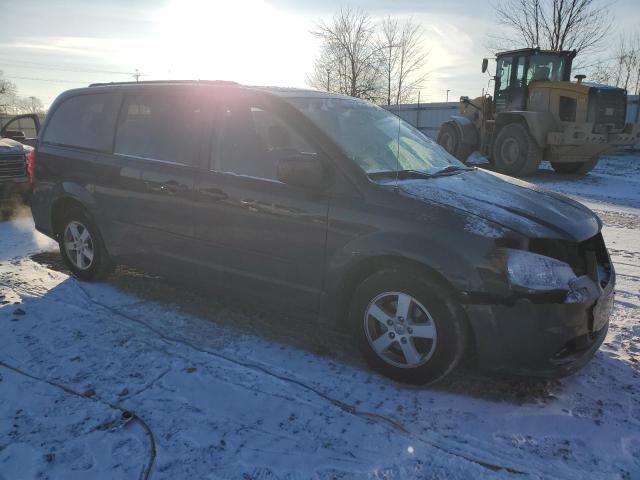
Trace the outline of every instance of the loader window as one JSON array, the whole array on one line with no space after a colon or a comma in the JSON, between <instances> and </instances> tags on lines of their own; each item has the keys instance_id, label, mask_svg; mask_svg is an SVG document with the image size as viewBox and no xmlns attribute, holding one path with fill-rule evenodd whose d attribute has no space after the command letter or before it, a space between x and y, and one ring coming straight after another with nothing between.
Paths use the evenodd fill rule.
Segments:
<instances>
[{"instance_id":1,"label":"loader window","mask_svg":"<svg viewBox=\"0 0 640 480\"><path fill-rule=\"evenodd\" d=\"M496 74L497 72L498 92L504 92L510 85L511 72L512 62L512 58L502 58L498 60L497 69Z\"/></svg>"},{"instance_id":2,"label":"loader window","mask_svg":"<svg viewBox=\"0 0 640 480\"><path fill-rule=\"evenodd\" d=\"M510 87L510 83L512 70L512 57L498 58L496 74L496 92L495 97L496 107L497 111L502 110L506 107L507 97L507 91Z\"/></svg>"},{"instance_id":3,"label":"loader window","mask_svg":"<svg viewBox=\"0 0 640 480\"><path fill-rule=\"evenodd\" d=\"M516 75L514 87L519 88L517 87L522 87L526 86L525 72L526 64L526 58L523 56L519 56L517 64Z\"/></svg>"},{"instance_id":4,"label":"loader window","mask_svg":"<svg viewBox=\"0 0 640 480\"><path fill-rule=\"evenodd\" d=\"M563 79L564 59L556 55L544 54L540 54L531 56L529 66L527 78L527 83L534 81L547 81L551 80L556 81L560 81Z\"/></svg>"}]
</instances>

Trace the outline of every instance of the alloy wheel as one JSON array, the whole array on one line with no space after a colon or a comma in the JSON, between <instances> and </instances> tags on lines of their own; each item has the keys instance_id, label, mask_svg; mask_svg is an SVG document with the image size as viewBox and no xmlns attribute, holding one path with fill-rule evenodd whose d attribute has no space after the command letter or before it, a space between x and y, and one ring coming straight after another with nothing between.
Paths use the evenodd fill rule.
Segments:
<instances>
[{"instance_id":1,"label":"alloy wheel","mask_svg":"<svg viewBox=\"0 0 640 480\"><path fill-rule=\"evenodd\" d=\"M386 362L394 366L402 368L415 368L428 362L436 349L437 335L436 325L427 309L416 299L410 295L399 292L385 292L374 298L367 307L364 317L364 328L368 342L377 355Z\"/></svg>"},{"instance_id":2,"label":"alloy wheel","mask_svg":"<svg viewBox=\"0 0 640 480\"><path fill-rule=\"evenodd\" d=\"M86 270L90 268L93 263L95 252L93 240L89 231L82 223L75 221L70 221L65 228L63 239L65 251L70 262L77 268L81 270Z\"/></svg>"}]
</instances>

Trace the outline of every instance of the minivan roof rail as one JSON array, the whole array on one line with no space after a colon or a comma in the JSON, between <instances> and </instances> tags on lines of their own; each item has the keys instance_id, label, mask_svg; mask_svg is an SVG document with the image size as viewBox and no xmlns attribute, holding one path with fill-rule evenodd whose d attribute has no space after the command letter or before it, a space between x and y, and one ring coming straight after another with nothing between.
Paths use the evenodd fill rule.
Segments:
<instances>
[{"instance_id":1,"label":"minivan roof rail","mask_svg":"<svg viewBox=\"0 0 640 480\"><path fill-rule=\"evenodd\" d=\"M94 83L89 85L89 87L103 86L118 85L128 85L151 84L190 84L199 83L217 85L240 86L240 84L236 82L232 81L220 80L149 80L147 81L136 81L116 82L112 82Z\"/></svg>"}]
</instances>

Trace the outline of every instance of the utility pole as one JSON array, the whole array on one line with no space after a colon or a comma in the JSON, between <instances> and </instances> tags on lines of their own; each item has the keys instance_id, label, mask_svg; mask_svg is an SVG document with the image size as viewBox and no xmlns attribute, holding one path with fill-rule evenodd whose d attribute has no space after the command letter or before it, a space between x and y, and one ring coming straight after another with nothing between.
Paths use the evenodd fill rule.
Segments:
<instances>
[{"instance_id":1,"label":"utility pole","mask_svg":"<svg viewBox=\"0 0 640 480\"><path fill-rule=\"evenodd\" d=\"M416 128L420 128L420 102L421 92L422 91L418 90L417 104L416 119Z\"/></svg>"},{"instance_id":2,"label":"utility pole","mask_svg":"<svg viewBox=\"0 0 640 480\"><path fill-rule=\"evenodd\" d=\"M327 68L326 70L327 76L327 92L330 92L330 69Z\"/></svg>"},{"instance_id":3,"label":"utility pole","mask_svg":"<svg viewBox=\"0 0 640 480\"><path fill-rule=\"evenodd\" d=\"M135 79L136 82L139 82L139 77L143 75L142 74L139 70L140 69L135 69L135 73L132 75Z\"/></svg>"},{"instance_id":4,"label":"utility pole","mask_svg":"<svg viewBox=\"0 0 640 480\"><path fill-rule=\"evenodd\" d=\"M449 96L449 92L452 90L447 89L446 92L446 102L450 101L448 100Z\"/></svg>"}]
</instances>

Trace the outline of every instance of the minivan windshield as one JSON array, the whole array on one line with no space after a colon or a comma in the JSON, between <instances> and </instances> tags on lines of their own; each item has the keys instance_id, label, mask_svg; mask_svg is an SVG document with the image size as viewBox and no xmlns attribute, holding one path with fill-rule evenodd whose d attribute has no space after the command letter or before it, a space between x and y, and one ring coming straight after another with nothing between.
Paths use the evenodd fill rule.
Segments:
<instances>
[{"instance_id":1,"label":"minivan windshield","mask_svg":"<svg viewBox=\"0 0 640 480\"><path fill-rule=\"evenodd\" d=\"M326 133L344 152L347 156L369 175L399 172L412 172L433 175L443 171L464 170L465 166L436 143L406 122L387 110L361 100L344 98L308 98L291 98L287 100Z\"/></svg>"}]
</instances>

